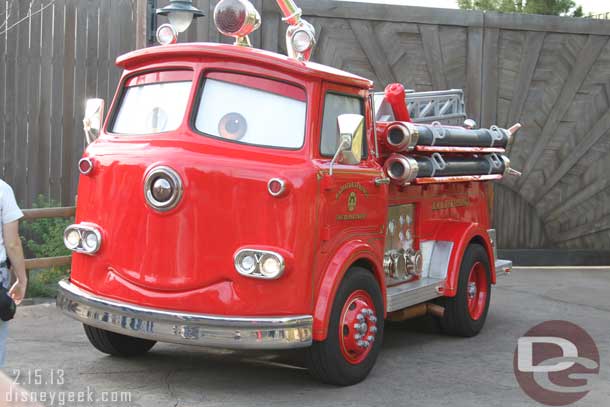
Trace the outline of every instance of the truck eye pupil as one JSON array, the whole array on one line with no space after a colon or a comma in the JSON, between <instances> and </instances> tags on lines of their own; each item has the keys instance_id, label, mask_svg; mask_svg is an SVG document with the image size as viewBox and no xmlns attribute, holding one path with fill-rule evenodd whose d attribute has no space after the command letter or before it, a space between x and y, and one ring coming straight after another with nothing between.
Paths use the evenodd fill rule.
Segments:
<instances>
[{"instance_id":1,"label":"truck eye pupil","mask_svg":"<svg viewBox=\"0 0 610 407\"><path fill-rule=\"evenodd\" d=\"M236 140L241 140L245 135L248 129L247 121L244 116L236 112L232 112L225 115L221 120L219 126L219 132L220 136L227 139Z\"/></svg>"}]
</instances>

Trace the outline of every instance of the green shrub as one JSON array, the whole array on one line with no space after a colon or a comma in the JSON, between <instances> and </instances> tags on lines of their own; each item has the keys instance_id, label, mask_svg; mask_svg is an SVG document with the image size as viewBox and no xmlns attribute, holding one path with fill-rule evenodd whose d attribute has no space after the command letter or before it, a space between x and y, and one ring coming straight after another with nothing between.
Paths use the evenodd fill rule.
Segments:
<instances>
[{"instance_id":1,"label":"green shrub","mask_svg":"<svg viewBox=\"0 0 610 407\"><path fill-rule=\"evenodd\" d=\"M50 219L39 219L31 221L24 221L21 223L22 231L22 236L24 236L24 248L28 257L33 257L37 258L63 256L69 255L70 251L64 246L63 239L63 233L66 227L72 223L74 219L60 218L54 218ZM60 206L57 202L50 200L41 194L34 204L34 208L46 208Z\"/></svg>"},{"instance_id":2,"label":"green shrub","mask_svg":"<svg viewBox=\"0 0 610 407\"><path fill-rule=\"evenodd\" d=\"M55 218L51 219L39 219L31 221L25 221L21 222L21 233L24 244L24 251L27 258L38 258L62 256L70 255L70 251L64 246L63 239L63 233L66 227L72 223L74 219L60 218ZM68 267L57 267L45 270L31 270L30 275L27 294L28 297L51 297L55 295L57 282L69 274ZM35 208L59 207L59 203L40 194L33 206Z\"/></svg>"}]
</instances>

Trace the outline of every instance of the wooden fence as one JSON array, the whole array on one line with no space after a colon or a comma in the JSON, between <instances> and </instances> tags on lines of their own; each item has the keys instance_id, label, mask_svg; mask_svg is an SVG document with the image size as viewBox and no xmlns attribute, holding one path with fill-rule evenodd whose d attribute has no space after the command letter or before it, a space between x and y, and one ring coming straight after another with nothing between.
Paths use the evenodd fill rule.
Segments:
<instances>
[{"instance_id":1,"label":"wooden fence","mask_svg":"<svg viewBox=\"0 0 610 407\"><path fill-rule=\"evenodd\" d=\"M610 49L610 21L511 14L490 13L317 0L297 1L318 31L318 45L312 59L373 79L379 89L396 80L418 90L464 88L469 115L483 125L523 123L524 127L510 153L515 168L524 171L522 179L508 179L496 187L494 222L498 230L498 244L502 248L610 249ZM138 1L42 0L29 1L0 0L0 27L8 5L13 4L8 26L24 18L24 22L7 31L0 29L0 176L13 184L21 203L27 208L38 193L51 197L66 205L72 204L77 182L76 162L83 148L81 121L84 99L90 97L111 98L119 73L112 64L117 55L134 47L143 30L134 23ZM263 26L251 37L255 46L284 53L284 26L274 0L255 0L255 4L263 16ZM194 0L194 4L206 13L180 41L230 41L219 36L209 18L218 0Z\"/></svg>"},{"instance_id":2,"label":"wooden fence","mask_svg":"<svg viewBox=\"0 0 610 407\"><path fill-rule=\"evenodd\" d=\"M58 218L67 218L74 217L76 208L74 207L60 207L56 208L42 208L23 210L24 216L23 220L30 221L39 219ZM66 256L62 256L43 258L26 259L25 264L27 270L38 269L43 269L55 267L67 266L71 264L71 255Z\"/></svg>"},{"instance_id":3,"label":"wooden fence","mask_svg":"<svg viewBox=\"0 0 610 407\"><path fill-rule=\"evenodd\" d=\"M99 1L95 0L0 0L0 177L11 182L21 205L29 208L39 193L63 204L73 204L77 180L76 164L83 150L82 119L85 99L89 97L101 97L109 100L113 95L120 73L114 66L116 56L133 49L135 44L132 4L129 0Z\"/></svg>"}]
</instances>

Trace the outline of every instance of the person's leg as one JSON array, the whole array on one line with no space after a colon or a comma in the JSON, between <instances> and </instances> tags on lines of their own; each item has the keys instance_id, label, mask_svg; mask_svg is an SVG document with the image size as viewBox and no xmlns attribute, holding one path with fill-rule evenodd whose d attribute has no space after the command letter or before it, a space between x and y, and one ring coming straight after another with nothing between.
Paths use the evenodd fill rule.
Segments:
<instances>
[{"instance_id":1,"label":"person's leg","mask_svg":"<svg viewBox=\"0 0 610 407\"><path fill-rule=\"evenodd\" d=\"M5 356L6 350L6 345L8 334L8 322L5 322L0 320L0 368L4 367Z\"/></svg>"}]
</instances>

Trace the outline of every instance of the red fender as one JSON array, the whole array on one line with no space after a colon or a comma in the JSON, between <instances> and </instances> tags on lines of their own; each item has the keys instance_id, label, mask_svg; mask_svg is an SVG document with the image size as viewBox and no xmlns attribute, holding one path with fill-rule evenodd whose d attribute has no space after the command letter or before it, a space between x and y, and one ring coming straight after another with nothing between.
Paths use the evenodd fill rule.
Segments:
<instances>
[{"instance_id":1,"label":"red fender","mask_svg":"<svg viewBox=\"0 0 610 407\"><path fill-rule=\"evenodd\" d=\"M336 253L326 270L322 278L319 288L313 315L313 339L317 341L322 341L327 338L329 321L333 303L336 294L339 286L347 270L358 260L365 260L369 262L373 265L373 272L380 286L384 305L384 317L386 308L386 296L385 277L383 271L383 267L379 261L380 256L372 246L363 241L356 240L345 243Z\"/></svg>"},{"instance_id":2,"label":"red fender","mask_svg":"<svg viewBox=\"0 0 610 407\"><path fill-rule=\"evenodd\" d=\"M449 263L444 295L450 297L454 297L457 293L458 279L461 263L466 249L473 239L478 239L482 241L490 260L491 276L492 285L496 283L496 276L493 250L487 230L480 223L460 222L450 222L444 221L439 223L436 235L436 240L449 241L454 243Z\"/></svg>"}]
</instances>

